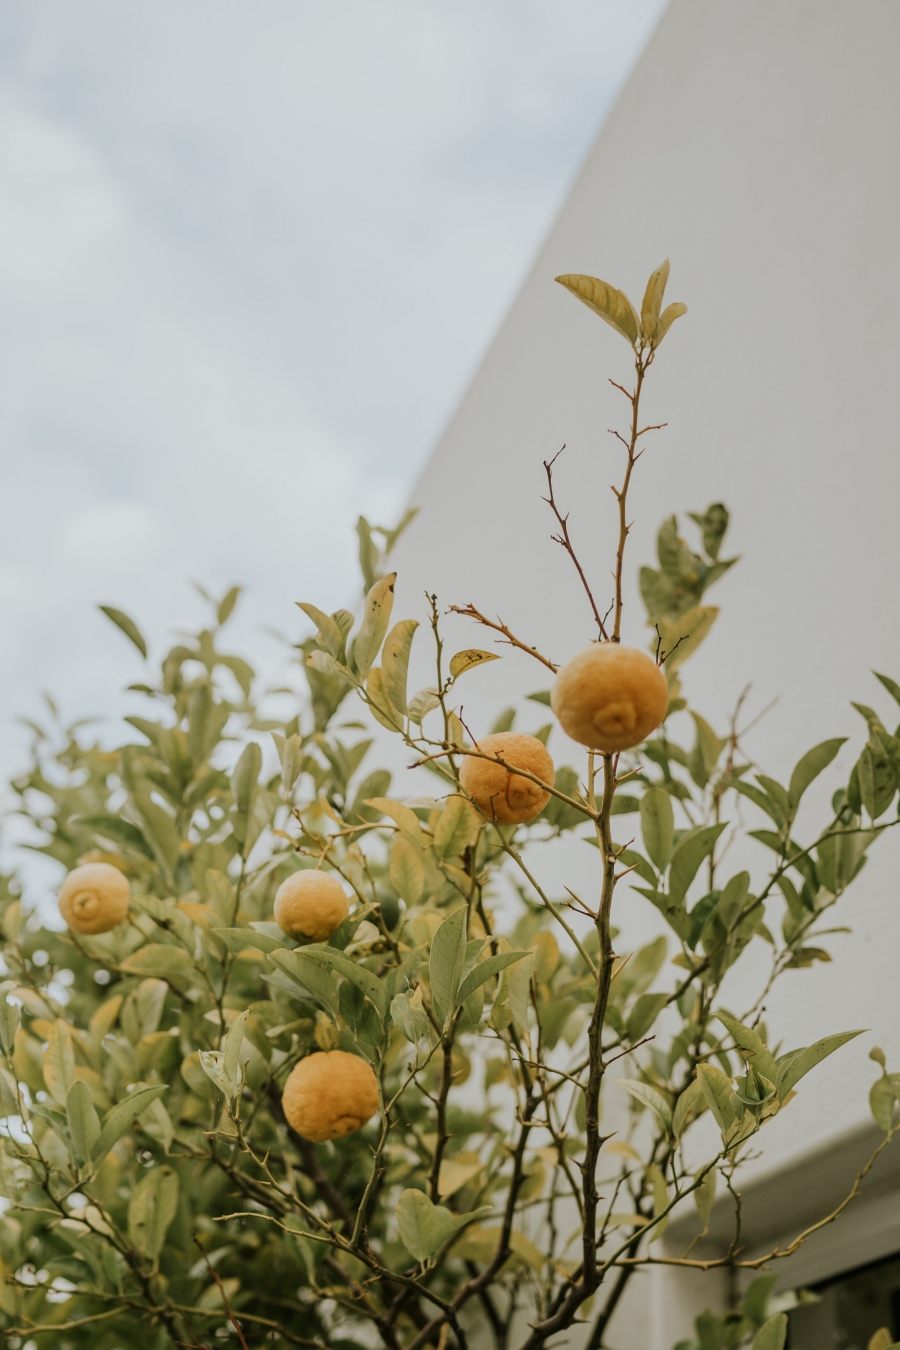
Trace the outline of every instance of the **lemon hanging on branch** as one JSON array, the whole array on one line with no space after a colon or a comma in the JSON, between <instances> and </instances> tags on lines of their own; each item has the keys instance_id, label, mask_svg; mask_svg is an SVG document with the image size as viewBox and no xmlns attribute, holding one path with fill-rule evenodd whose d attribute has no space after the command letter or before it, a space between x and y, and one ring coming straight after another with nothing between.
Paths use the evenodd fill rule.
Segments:
<instances>
[{"instance_id":1,"label":"lemon hanging on branch","mask_svg":"<svg viewBox=\"0 0 900 1350\"><path fill-rule=\"evenodd\" d=\"M614 642L596 643L572 657L559 671L551 693L551 705L565 732L574 740L592 749L607 753L616 753L639 745L665 718L668 705L668 683L662 670L645 652Z\"/></svg>"},{"instance_id":2,"label":"lemon hanging on branch","mask_svg":"<svg viewBox=\"0 0 900 1350\"><path fill-rule=\"evenodd\" d=\"M285 1084L282 1101L285 1117L293 1129L312 1142L322 1142L343 1137L363 1127L379 1108L378 1082L370 1065L359 1056L341 1050L313 1053L303 1059L294 1067Z\"/></svg>"},{"instance_id":3,"label":"lemon hanging on branch","mask_svg":"<svg viewBox=\"0 0 900 1350\"><path fill-rule=\"evenodd\" d=\"M514 824L531 822L543 810L549 800L550 792L531 779L509 771L504 764L469 755L460 768L459 780L461 787L468 793L485 816L498 824ZM485 755L492 755L517 769L524 770L545 783L553 784L554 778L553 760L543 743L534 736L511 732L491 734L478 742L475 748Z\"/></svg>"},{"instance_id":4,"label":"lemon hanging on branch","mask_svg":"<svg viewBox=\"0 0 900 1350\"><path fill-rule=\"evenodd\" d=\"M297 940L307 942L326 942L349 915L349 903L345 891L338 880L331 874L316 870L303 870L293 874L282 883L276 894L274 905L274 919L285 934Z\"/></svg>"},{"instance_id":5,"label":"lemon hanging on branch","mask_svg":"<svg viewBox=\"0 0 900 1350\"><path fill-rule=\"evenodd\" d=\"M72 870L65 878L58 897L59 909L71 931L85 935L99 934L113 929L127 917L130 897L130 885L124 874L111 864L100 862L85 864Z\"/></svg>"}]
</instances>

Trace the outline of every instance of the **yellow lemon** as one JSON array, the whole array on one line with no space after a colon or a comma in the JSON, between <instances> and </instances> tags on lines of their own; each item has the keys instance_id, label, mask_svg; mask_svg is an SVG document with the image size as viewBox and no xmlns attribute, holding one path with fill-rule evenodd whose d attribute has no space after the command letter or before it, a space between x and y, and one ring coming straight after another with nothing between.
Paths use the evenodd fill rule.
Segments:
<instances>
[{"instance_id":1,"label":"yellow lemon","mask_svg":"<svg viewBox=\"0 0 900 1350\"><path fill-rule=\"evenodd\" d=\"M317 870L303 870L294 873L283 882L277 891L274 904L274 919L284 933L300 941L315 942L326 942L349 914L349 902L343 888L334 875Z\"/></svg>"},{"instance_id":2,"label":"yellow lemon","mask_svg":"<svg viewBox=\"0 0 900 1350\"><path fill-rule=\"evenodd\" d=\"M125 919L129 909L130 889L128 880L119 869L107 863L97 862L82 865L72 870L65 879L59 893L58 901L60 910L69 928L75 933L91 935L109 931Z\"/></svg>"},{"instance_id":3,"label":"yellow lemon","mask_svg":"<svg viewBox=\"0 0 900 1350\"><path fill-rule=\"evenodd\" d=\"M570 737L588 747L608 754L625 750L642 742L664 719L668 705L668 685L664 673L645 652L616 643L605 642L592 645L569 660L559 671L551 695L551 705L563 728Z\"/></svg>"},{"instance_id":4,"label":"yellow lemon","mask_svg":"<svg viewBox=\"0 0 900 1350\"><path fill-rule=\"evenodd\" d=\"M313 1142L320 1142L345 1136L363 1127L379 1108L378 1084L372 1068L361 1057L339 1050L311 1054L303 1059L294 1067L285 1084L282 1101L285 1117L295 1131Z\"/></svg>"},{"instance_id":5,"label":"yellow lemon","mask_svg":"<svg viewBox=\"0 0 900 1350\"><path fill-rule=\"evenodd\" d=\"M533 820L543 809L551 794L529 779L510 772L501 764L478 758L466 757L460 769L460 784L489 819L502 824L524 823ZM547 783L554 783L554 766L551 756L542 742L533 736L511 732L488 735L479 741L476 748L484 754L494 755L517 768L526 770Z\"/></svg>"}]
</instances>

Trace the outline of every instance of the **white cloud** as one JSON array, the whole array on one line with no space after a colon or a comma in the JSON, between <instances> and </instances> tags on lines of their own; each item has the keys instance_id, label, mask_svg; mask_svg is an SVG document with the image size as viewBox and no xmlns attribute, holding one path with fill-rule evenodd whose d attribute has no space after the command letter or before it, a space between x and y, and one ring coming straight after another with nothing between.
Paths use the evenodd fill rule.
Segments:
<instances>
[{"instance_id":1,"label":"white cloud","mask_svg":"<svg viewBox=\"0 0 900 1350\"><path fill-rule=\"evenodd\" d=\"M116 690L137 673L126 643L95 611L99 601L129 610L156 641L203 614L188 577L222 590L235 579L250 585L241 635L249 641L262 623L290 629L295 598L342 603L355 583L351 531L357 512L392 517L500 317L612 97L662 7L662 0L460 0L335 0L269 0L263 7L238 0L160 0L151 7L117 0L10 0L0 17L0 484L5 516L0 546L0 673L5 691L0 757L9 766L22 750L9 717L36 711L37 689L51 687L71 715L119 708Z\"/></svg>"}]
</instances>

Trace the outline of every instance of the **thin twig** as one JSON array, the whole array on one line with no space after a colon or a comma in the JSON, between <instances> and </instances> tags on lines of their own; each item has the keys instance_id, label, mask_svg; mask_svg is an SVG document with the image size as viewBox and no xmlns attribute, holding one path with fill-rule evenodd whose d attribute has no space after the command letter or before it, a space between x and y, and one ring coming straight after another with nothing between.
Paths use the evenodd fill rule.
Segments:
<instances>
[{"instance_id":1,"label":"thin twig","mask_svg":"<svg viewBox=\"0 0 900 1350\"><path fill-rule=\"evenodd\" d=\"M568 526L569 513L562 514L557 505L554 492L552 471L556 460L565 448L564 444L554 457L549 461L543 461L547 479L549 495L543 499L551 508L560 528L560 534L551 536L552 541L559 543L569 555L576 569L590 604L601 637L605 642L610 639L581 564L576 554L569 535Z\"/></svg>"},{"instance_id":2,"label":"thin twig","mask_svg":"<svg viewBox=\"0 0 900 1350\"><path fill-rule=\"evenodd\" d=\"M527 644L515 636L509 628L498 617L495 622L483 615L471 602L464 606L450 605L448 612L454 612L473 619L481 625L500 633L506 643L523 651L535 658L554 673L558 671L558 666L548 658L541 654L536 647Z\"/></svg>"}]
</instances>

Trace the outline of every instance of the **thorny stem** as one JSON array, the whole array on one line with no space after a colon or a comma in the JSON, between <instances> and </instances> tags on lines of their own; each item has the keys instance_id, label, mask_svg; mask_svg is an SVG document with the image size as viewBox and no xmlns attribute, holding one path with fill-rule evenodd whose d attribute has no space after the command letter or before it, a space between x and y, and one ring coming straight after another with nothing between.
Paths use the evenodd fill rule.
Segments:
<instances>
[{"instance_id":1,"label":"thorny stem","mask_svg":"<svg viewBox=\"0 0 900 1350\"><path fill-rule=\"evenodd\" d=\"M480 624L502 634L503 641L534 657L552 672L556 673L558 666L531 646L515 636L509 628L499 618L495 621L490 620L471 603L464 606L451 605L448 610L473 619Z\"/></svg>"}]
</instances>

